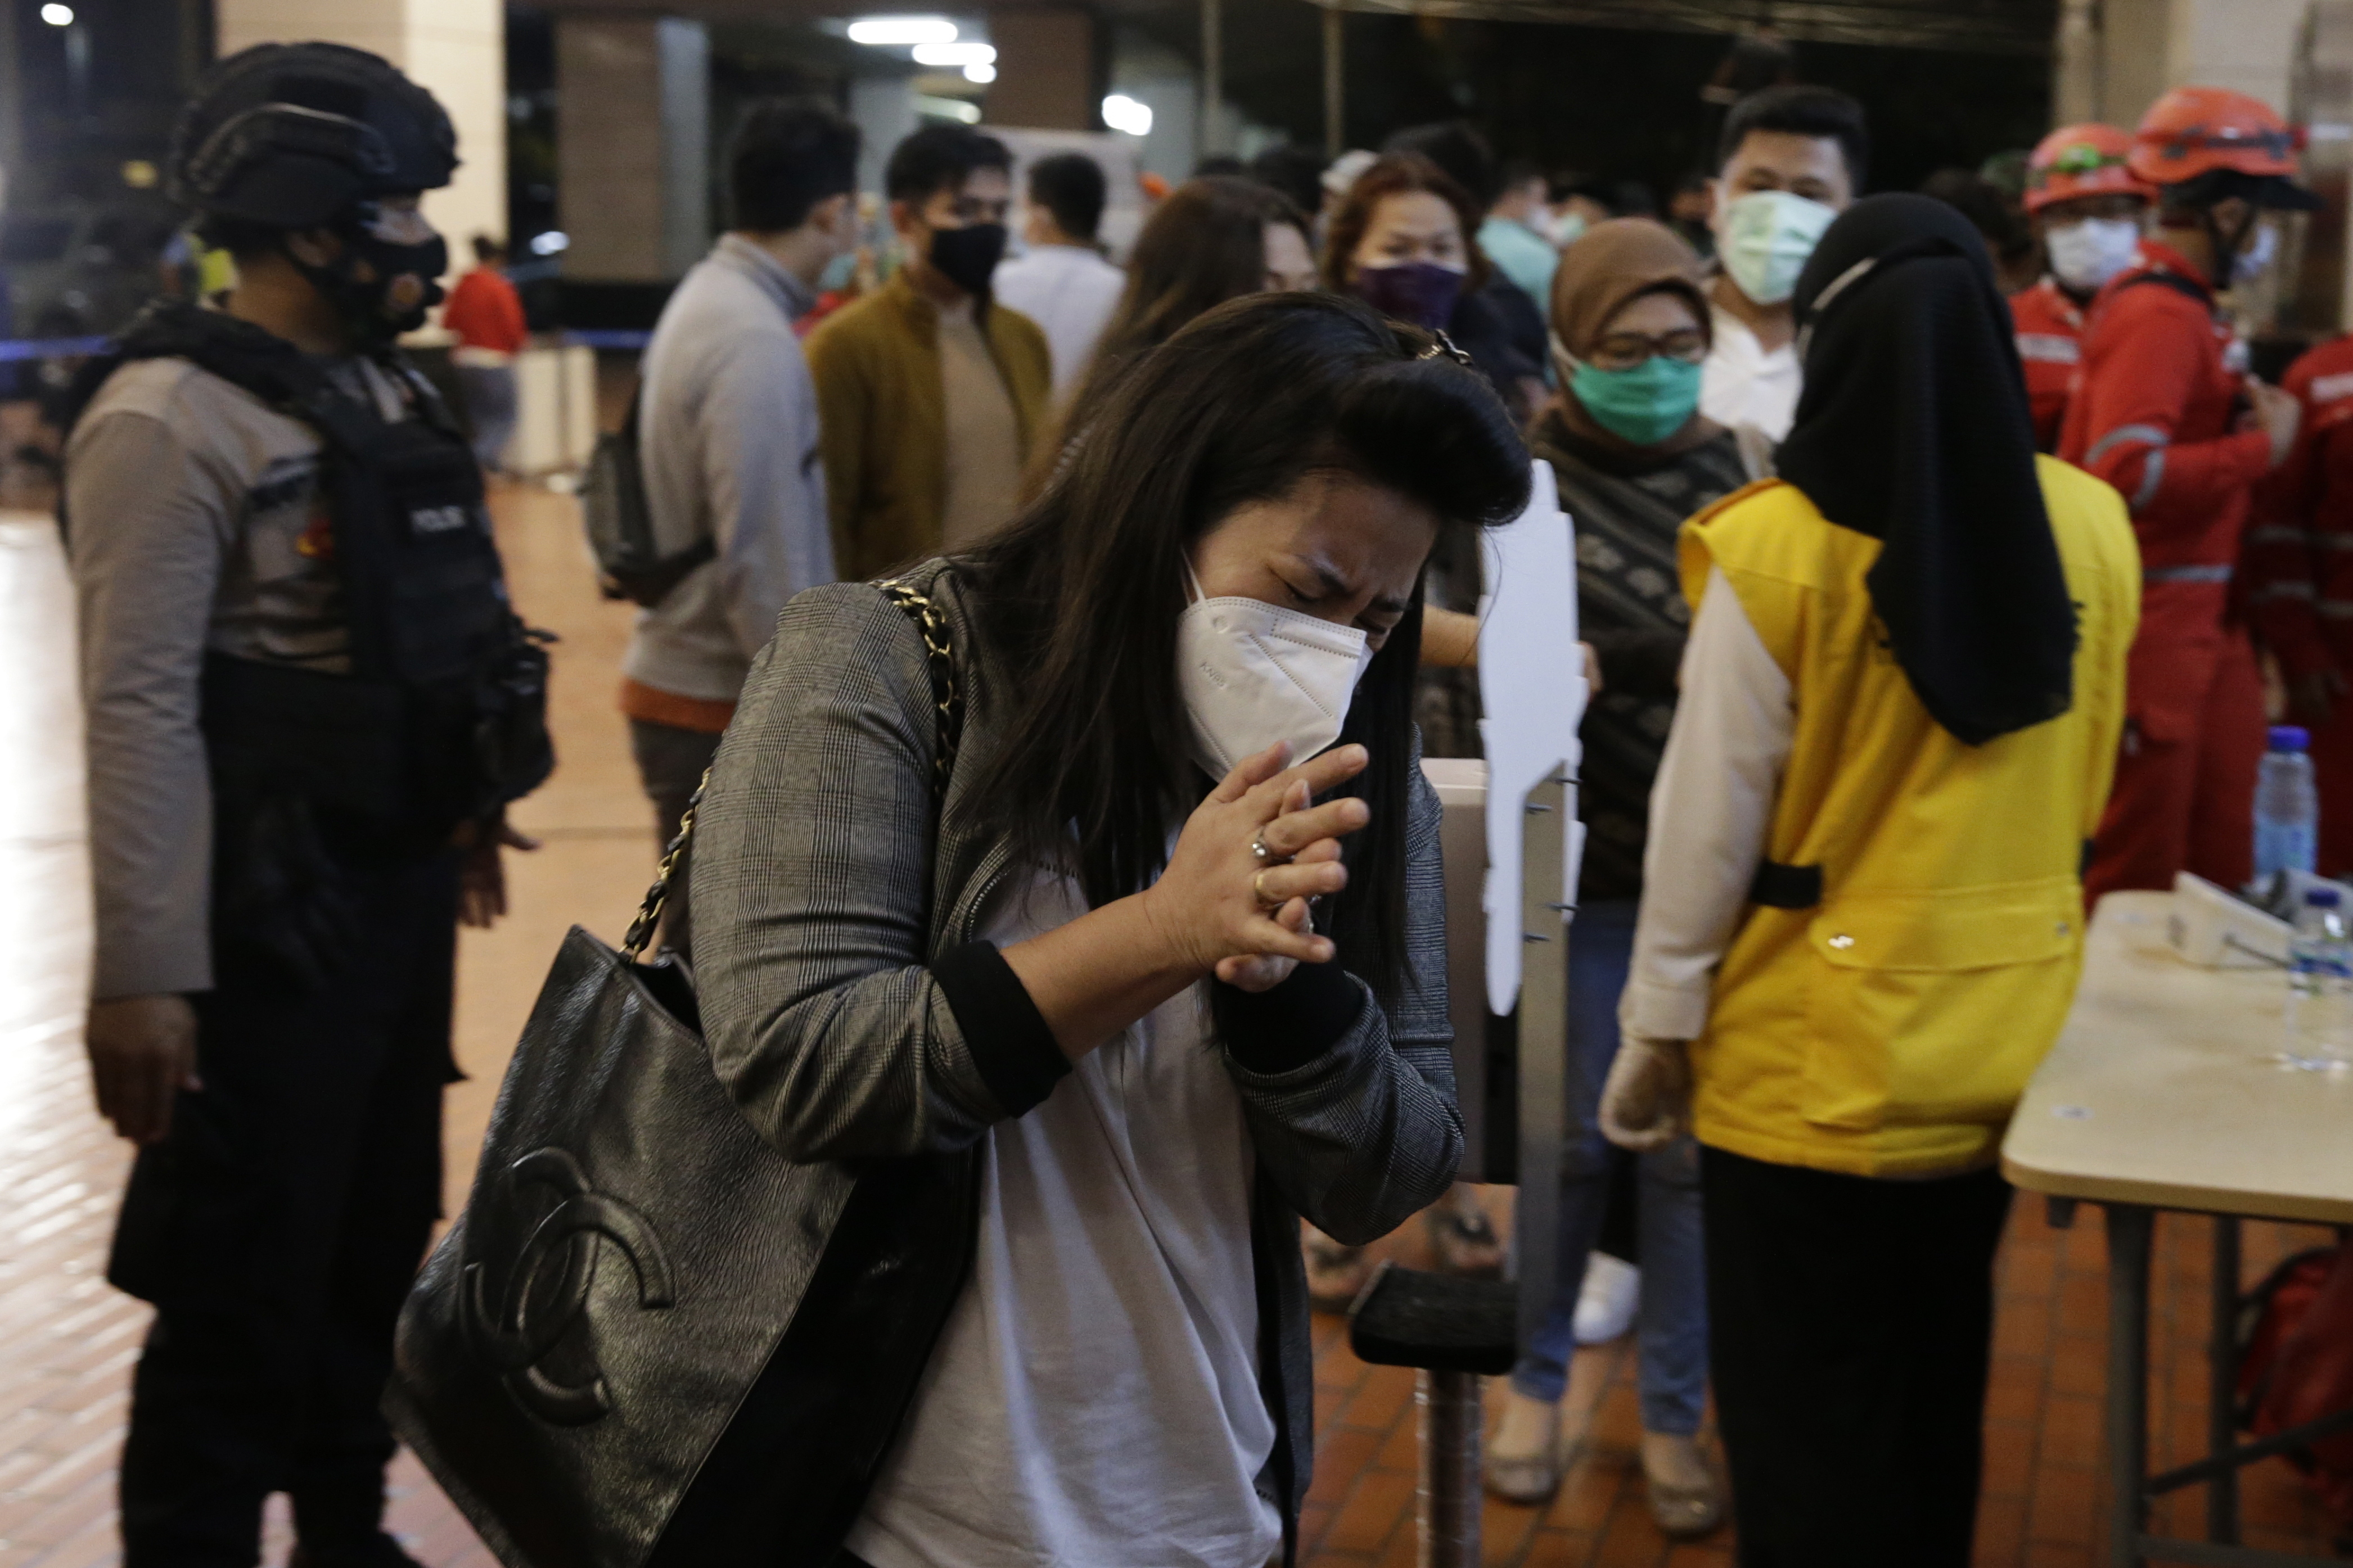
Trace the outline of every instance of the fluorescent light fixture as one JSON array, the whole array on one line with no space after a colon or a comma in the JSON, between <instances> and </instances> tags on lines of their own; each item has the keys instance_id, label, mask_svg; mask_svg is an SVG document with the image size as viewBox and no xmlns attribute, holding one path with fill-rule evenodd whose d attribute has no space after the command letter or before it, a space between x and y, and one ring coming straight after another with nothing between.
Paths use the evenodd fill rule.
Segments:
<instances>
[{"instance_id":1,"label":"fluorescent light fixture","mask_svg":"<svg viewBox=\"0 0 2353 1568\"><path fill-rule=\"evenodd\" d=\"M533 237L528 246L535 255L545 256L560 253L568 247L568 236L562 231L546 231Z\"/></svg>"},{"instance_id":2,"label":"fluorescent light fixture","mask_svg":"<svg viewBox=\"0 0 2353 1568\"><path fill-rule=\"evenodd\" d=\"M962 100L917 93L914 99L915 107L919 115L954 120L965 124L977 124L982 117L980 108Z\"/></svg>"},{"instance_id":3,"label":"fluorescent light fixture","mask_svg":"<svg viewBox=\"0 0 2353 1568\"><path fill-rule=\"evenodd\" d=\"M955 41L944 43L919 43L913 47L912 56L916 64L938 68L961 68L975 65L992 65L997 58L997 52L991 44L976 41Z\"/></svg>"},{"instance_id":4,"label":"fluorescent light fixture","mask_svg":"<svg viewBox=\"0 0 2353 1568\"><path fill-rule=\"evenodd\" d=\"M997 68L993 64L978 62L964 67L963 74L967 80L978 84L987 84L994 81L997 75Z\"/></svg>"},{"instance_id":5,"label":"fluorescent light fixture","mask_svg":"<svg viewBox=\"0 0 2353 1568\"><path fill-rule=\"evenodd\" d=\"M70 5L53 2L40 6L39 16L44 22L53 26L65 27L72 26L77 16Z\"/></svg>"},{"instance_id":6,"label":"fluorescent light fixture","mask_svg":"<svg viewBox=\"0 0 2353 1568\"><path fill-rule=\"evenodd\" d=\"M1153 110L1147 105L1124 94L1115 93L1106 97L1101 103L1101 116L1105 124L1112 129L1139 137L1149 134L1154 121Z\"/></svg>"},{"instance_id":7,"label":"fluorescent light fixture","mask_svg":"<svg viewBox=\"0 0 2353 1568\"><path fill-rule=\"evenodd\" d=\"M939 16L887 16L859 18L849 25L848 35L854 43L880 47L952 44L958 37L956 26L952 20Z\"/></svg>"}]
</instances>

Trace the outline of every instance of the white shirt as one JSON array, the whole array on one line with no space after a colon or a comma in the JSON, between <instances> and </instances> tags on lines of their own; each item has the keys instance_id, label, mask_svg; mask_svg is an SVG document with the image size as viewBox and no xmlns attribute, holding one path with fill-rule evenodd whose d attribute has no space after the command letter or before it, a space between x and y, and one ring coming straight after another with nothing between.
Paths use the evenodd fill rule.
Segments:
<instances>
[{"instance_id":1,"label":"white shirt","mask_svg":"<svg viewBox=\"0 0 2353 1568\"><path fill-rule=\"evenodd\" d=\"M992 278L994 299L1035 321L1047 334L1052 366L1052 391L1058 399L1067 393L1086 369L1125 286L1126 274L1091 247L1062 245L1033 245L1026 254L1000 261Z\"/></svg>"},{"instance_id":2,"label":"white shirt","mask_svg":"<svg viewBox=\"0 0 2353 1568\"><path fill-rule=\"evenodd\" d=\"M1651 794L1650 831L1629 982L1620 1005L1620 1028L1628 1037L1689 1041L1704 1032L1714 977L1739 924L1767 840L1780 779L1793 743L1795 719L1790 682L1762 641L1720 568L1712 568L1681 660L1679 701Z\"/></svg>"},{"instance_id":3,"label":"white shirt","mask_svg":"<svg viewBox=\"0 0 2353 1568\"><path fill-rule=\"evenodd\" d=\"M1249 1202L1254 1166L1240 1097L1207 1033L1205 993L1194 987L1080 1061L1039 1107L989 1130L983 1141L981 1212L974 1274L952 1310L903 1430L845 1545L875 1568L1261 1568L1281 1550L1281 1512L1253 1485L1272 1450L1276 1428L1258 1384L1258 1324ZM1027 898L1011 898L985 933L1002 946L1064 923L1086 907L1071 883L1043 877Z\"/></svg>"},{"instance_id":4,"label":"white shirt","mask_svg":"<svg viewBox=\"0 0 2353 1568\"><path fill-rule=\"evenodd\" d=\"M1801 384L1799 364L1793 343L1767 352L1746 323L1717 306L1711 306L1713 345L1703 368L1700 410L1709 418L1728 427L1753 425L1777 443L1786 437L1793 421Z\"/></svg>"}]
</instances>

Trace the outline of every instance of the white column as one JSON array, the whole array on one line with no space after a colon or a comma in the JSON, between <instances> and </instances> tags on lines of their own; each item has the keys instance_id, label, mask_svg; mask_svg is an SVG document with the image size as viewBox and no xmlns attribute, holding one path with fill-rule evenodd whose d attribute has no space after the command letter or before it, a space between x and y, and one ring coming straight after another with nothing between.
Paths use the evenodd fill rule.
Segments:
<instances>
[{"instance_id":1,"label":"white column","mask_svg":"<svg viewBox=\"0 0 2353 1568\"><path fill-rule=\"evenodd\" d=\"M454 268L470 264L466 241L478 231L504 237L507 225L504 35L501 0L216 0L217 47L223 58L255 43L322 41L344 44L379 54L433 92L458 129L460 165L450 186L427 195L424 210L450 240Z\"/></svg>"}]
</instances>

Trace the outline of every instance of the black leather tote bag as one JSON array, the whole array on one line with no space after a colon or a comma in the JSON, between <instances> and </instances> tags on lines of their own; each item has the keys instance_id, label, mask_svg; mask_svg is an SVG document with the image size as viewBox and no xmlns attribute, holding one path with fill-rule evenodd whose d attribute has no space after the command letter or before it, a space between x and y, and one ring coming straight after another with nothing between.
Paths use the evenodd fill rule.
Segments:
<instances>
[{"instance_id":1,"label":"black leather tote bag","mask_svg":"<svg viewBox=\"0 0 2353 1568\"><path fill-rule=\"evenodd\" d=\"M386 1408L396 1427L508 1568L718 1568L827 1563L854 1518L968 1267L975 1202L971 1155L796 1166L761 1140L716 1078L700 1033L691 976L671 954L640 962L692 819L691 808L620 952L574 927L560 951L503 1079L466 1210L433 1253L401 1313ZM939 720L934 810L955 750L961 706L944 617L903 584L884 584L924 634Z\"/></svg>"}]
</instances>

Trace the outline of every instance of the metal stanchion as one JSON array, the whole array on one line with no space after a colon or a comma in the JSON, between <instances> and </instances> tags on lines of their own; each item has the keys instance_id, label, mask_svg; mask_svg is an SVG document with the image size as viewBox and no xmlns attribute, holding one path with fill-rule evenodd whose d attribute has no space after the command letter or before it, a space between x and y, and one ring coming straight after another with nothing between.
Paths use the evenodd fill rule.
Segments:
<instances>
[{"instance_id":1,"label":"metal stanchion","mask_svg":"<svg viewBox=\"0 0 2353 1568\"><path fill-rule=\"evenodd\" d=\"M1420 1568L1475 1568L1481 1558L1481 1437L1482 1419L1482 1378L1472 1372L1422 1370L1417 1373L1420 1465L1417 1506Z\"/></svg>"}]
</instances>

